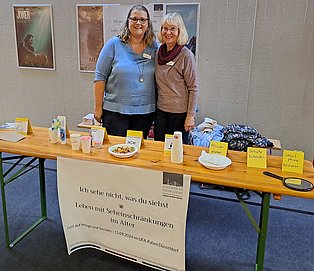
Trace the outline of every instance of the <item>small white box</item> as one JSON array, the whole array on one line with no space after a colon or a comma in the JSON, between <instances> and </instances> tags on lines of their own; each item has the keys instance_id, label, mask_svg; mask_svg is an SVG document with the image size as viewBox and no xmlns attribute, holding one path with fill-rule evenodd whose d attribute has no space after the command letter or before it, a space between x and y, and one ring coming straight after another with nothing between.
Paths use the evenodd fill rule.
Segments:
<instances>
[{"instance_id":1,"label":"small white box","mask_svg":"<svg viewBox=\"0 0 314 271\"><path fill-rule=\"evenodd\" d=\"M94 125L94 114L90 113L88 114L82 118L82 124L87 125Z\"/></svg>"}]
</instances>

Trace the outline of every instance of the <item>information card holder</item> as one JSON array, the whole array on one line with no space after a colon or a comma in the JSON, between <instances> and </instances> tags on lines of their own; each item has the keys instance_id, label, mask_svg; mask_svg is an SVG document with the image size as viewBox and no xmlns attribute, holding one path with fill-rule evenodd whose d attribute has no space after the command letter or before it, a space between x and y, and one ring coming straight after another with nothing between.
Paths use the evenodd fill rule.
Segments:
<instances>
[{"instance_id":1,"label":"information card holder","mask_svg":"<svg viewBox=\"0 0 314 271\"><path fill-rule=\"evenodd\" d=\"M62 142L60 143L62 144L66 144L66 139L70 137L70 135L67 124L66 117L67 116L58 116L57 119L60 123L60 127L58 129L58 141Z\"/></svg>"},{"instance_id":2,"label":"information card holder","mask_svg":"<svg viewBox=\"0 0 314 271\"><path fill-rule=\"evenodd\" d=\"M264 168L264 169L267 168L267 149L263 148L259 148L249 147L247 149L247 167Z\"/></svg>"},{"instance_id":3,"label":"information card holder","mask_svg":"<svg viewBox=\"0 0 314 271\"><path fill-rule=\"evenodd\" d=\"M126 144L129 144L134 145L140 149L143 143L143 132L141 131L131 130L127 130Z\"/></svg>"},{"instance_id":4,"label":"information card holder","mask_svg":"<svg viewBox=\"0 0 314 271\"><path fill-rule=\"evenodd\" d=\"M31 127L30 120L27 118L16 118L15 121L15 125L14 130L19 133L24 135L28 135L33 134L32 125Z\"/></svg>"},{"instance_id":5,"label":"information card holder","mask_svg":"<svg viewBox=\"0 0 314 271\"><path fill-rule=\"evenodd\" d=\"M304 152L300 151L283 150L282 169L282 171L298 173L303 174L304 160Z\"/></svg>"},{"instance_id":6,"label":"information card holder","mask_svg":"<svg viewBox=\"0 0 314 271\"><path fill-rule=\"evenodd\" d=\"M105 127L96 126L92 126L90 130L90 132L92 139L92 146L95 146L95 142L101 142L101 144L104 144L105 141L109 141L109 138Z\"/></svg>"},{"instance_id":7,"label":"information card holder","mask_svg":"<svg viewBox=\"0 0 314 271\"><path fill-rule=\"evenodd\" d=\"M173 134L166 134L165 137L164 149L164 153L170 154L171 153L171 149L173 144L173 136L174 138Z\"/></svg>"},{"instance_id":8,"label":"information card holder","mask_svg":"<svg viewBox=\"0 0 314 271\"><path fill-rule=\"evenodd\" d=\"M210 143L209 152L211 154L218 154L223 156L227 156L228 147L228 143L226 142L211 141Z\"/></svg>"}]
</instances>

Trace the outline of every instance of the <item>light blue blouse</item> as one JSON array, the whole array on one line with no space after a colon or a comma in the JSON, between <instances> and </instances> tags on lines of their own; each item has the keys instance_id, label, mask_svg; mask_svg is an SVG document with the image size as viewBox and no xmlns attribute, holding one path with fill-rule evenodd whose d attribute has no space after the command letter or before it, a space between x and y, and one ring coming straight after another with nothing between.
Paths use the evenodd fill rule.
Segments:
<instances>
[{"instance_id":1,"label":"light blue blouse","mask_svg":"<svg viewBox=\"0 0 314 271\"><path fill-rule=\"evenodd\" d=\"M157 47L157 43L155 42L144 50L143 54L136 54L129 45L120 41L119 37L115 36L108 40L101 51L97 61L95 73L94 82L101 80L106 82L105 92L103 105L103 109L124 114L147 114L155 111L156 103L156 86L154 74L155 70L155 55ZM141 73L144 81L140 82Z\"/></svg>"}]
</instances>

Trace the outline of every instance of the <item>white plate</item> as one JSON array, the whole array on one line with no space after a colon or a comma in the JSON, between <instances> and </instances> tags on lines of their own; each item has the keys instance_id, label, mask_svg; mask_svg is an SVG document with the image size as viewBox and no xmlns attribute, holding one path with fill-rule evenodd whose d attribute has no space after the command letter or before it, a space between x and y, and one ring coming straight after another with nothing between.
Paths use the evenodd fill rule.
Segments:
<instances>
[{"instance_id":1,"label":"white plate","mask_svg":"<svg viewBox=\"0 0 314 271\"><path fill-rule=\"evenodd\" d=\"M233 162L227 157L215 154L209 154L205 152L202 152L202 154L198 159L199 163L206 167L206 168L214 170L221 170L225 168L231 164Z\"/></svg>"},{"instance_id":2,"label":"white plate","mask_svg":"<svg viewBox=\"0 0 314 271\"><path fill-rule=\"evenodd\" d=\"M118 145L114 145L108 148L108 152L114 156L118 158L127 158L132 157L137 151L138 153L138 148L136 146L129 144L116 144ZM126 153L119 153L114 151L119 148L130 148L134 151L130 151Z\"/></svg>"}]
</instances>

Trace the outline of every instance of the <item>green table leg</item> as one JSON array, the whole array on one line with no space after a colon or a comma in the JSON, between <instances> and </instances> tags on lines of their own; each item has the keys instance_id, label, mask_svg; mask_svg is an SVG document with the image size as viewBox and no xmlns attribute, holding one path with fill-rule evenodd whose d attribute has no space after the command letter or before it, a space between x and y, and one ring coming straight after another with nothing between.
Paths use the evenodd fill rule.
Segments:
<instances>
[{"instance_id":1,"label":"green table leg","mask_svg":"<svg viewBox=\"0 0 314 271\"><path fill-rule=\"evenodd\" d=\"M268 223L269 214L270 198L270 194L268 193L262 193L261 211L260 214L260 226L259 224L260 231L258 237L257 251L256 260L256 266L255 270L258 271L262 271L264 266L264 258L266 243L266 239Z\"/></svg>"},{"instance_id":2,"label":"green table leg","mask_svg":"<svg viewBox=\"0 0 314 271\"><path fill-rule=\"evenodd\" d=\"M44 165L45 159L41 158L39 158L39 174L40 186L41 204L41 210L42 218L45 219L47 218L47 213L46 200L46 196L45 179L45 170Z\"/></svg>"},{"instance_id":3,"label":"green table leg","mask_svg":"<svg viewBox=\"0 0 314 271\"><path fill-rule=\"evenodd\" d=\"M3 160L11 160L13 159L2 158L2 153L0 153L0 180L2 200L3 212L4 225L5 231L6 244L7 248L11 248L27 235L29 233L43 221L47 218L46 198L45 179L45 174L44 163L45 159L41 158L34 158L20 169L17 172L7 179L5 179L8 173L12 171L25 157L23 156L17 157L18 161L6 172L3 171ZM5 190L5 186L19 177L23 175L29 171L37 167L36 165L34 166L31 164L38 159L40 191L41 211L41 217L23 232L14 240L10 243L9 230L8 219L7 212Z\"/></svg>"},{"instance_id":4,"label":"green table leg","mask_svg":"<svg viewBox=\"0 0 314 271\"><path fill-rule=\"evenodd\" d=\"M7 247L9 247L8 244L10 243L9 238L8 222L7 215L6 201L5 192L5 182L4 177L3 166L2 153L0 153L0 175L1 191L2 201L3 213L4 227L5 231L5 235Z\"/></svg>"}]
</instances>

